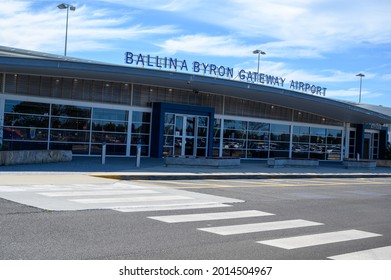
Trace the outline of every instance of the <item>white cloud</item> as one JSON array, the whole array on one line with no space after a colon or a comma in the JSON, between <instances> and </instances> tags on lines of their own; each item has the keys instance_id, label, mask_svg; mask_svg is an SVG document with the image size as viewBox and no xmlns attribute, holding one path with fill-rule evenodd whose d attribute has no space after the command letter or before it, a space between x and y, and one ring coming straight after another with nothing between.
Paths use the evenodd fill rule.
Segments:
<instances>
[{"instance_id":1,"label":"white cloud","mask_svg":"<svg viewBox=\"0 0 391 280\"><path fill-rule=\"evenodd\" d=\"M221 56L228 57L232 56L239 57L245 57L250 53L256 48L253 46L249 46L241 43L234 38L230 36L212 36L201 34L196 34L194 35L187 35L169 39L158 45L163 49L162 52L170 54L174 54L180 52L193 54L197 54L208 55L217 57Z\"/></svg>"},{"instance_id":2,"label":"white cloud","mask_svg":"<svg viewBox=\"0 0 391 280\"><path fill-rule=\"evenodd\" d=\"M382 0L363 0L359 1L351 0L322 0L318 1L308 0L236 0L216 1L204 1L195 1L198 5L192 4L192 10L183 5L176 6L176 10L181 15L193 20L219 26L226 29L230 36L255 40L272 55L278 57L284 57L293 53L296 57L313 58L318 58L329 52L347 50L352 47L363 43L378 44L391 43L391 24L387 24L389 20L389 12L391 8L391 2ZM169 1L173 5L178 1ZM156 7L164 9L161 5Z\"/></svg>"},{"instance_id":3,"label":"white cloud","mask_svg":"<svg viewBox=\"0 0 391 280\"><path fill-rule=\"evenodd\" d=\"M24 1L14 1L6 0L2 4L2 8L0 12L0 25L3 29L0 33L0 44L2 45L41 51L56 52L63 49L65 33L65 24L66 14L64 10L57 9L56 6L47 6L45 8L33 11L32 2ZM92 11L87 5L77 6L76 11L69 11L68 50L88 51L95 50L113 48L116 40L120 40L124 41L137 38L141 38L153 34L168 34L176 32L176 28L168 25L156 26L131 25L129 16L119 16L113 11L102 9Z\"/></svg>"},{"instance_id":4,"label":"white cloud","mask_svg":"<svg viewBox=\"0 0 391 280\"><path fill-rule=\"evenodd\" d=\"M163 1L159 0L131 0L133 1L125 0L100 0L100 2L106 2L110 4L117 4L125 6L139 8L141 9L158 10L174 12L179 12L185 10L191 10L199 5L200 1L188 0L167 0Z\"/></svg>"}]
</instances>

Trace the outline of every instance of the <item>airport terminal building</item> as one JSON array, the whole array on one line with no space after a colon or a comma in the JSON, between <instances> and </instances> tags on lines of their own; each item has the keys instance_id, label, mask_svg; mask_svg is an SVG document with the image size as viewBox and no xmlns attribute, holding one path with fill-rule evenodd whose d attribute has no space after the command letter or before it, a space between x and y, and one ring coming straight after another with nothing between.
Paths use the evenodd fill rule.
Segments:
<instances>
[{"instance_id":1,"label":"airport terminal building","mask_svg":"<svg viewBox=\"0 0 391 280\"><path fill-rule=\"evenodd\" d=\"M380 159L384 156L391 126L391 108L339 101L328 98L325 88L296 81L287 81L283 78L210 64L126 52L123 66L0 46L0 142L2 149L12 150L31 149L59 149L72 150L74 156L99 156L102 151L102 144L106 143L108 156L132 157L136 155L137 147L141 145L142 157L180 156L239 157L243 159L264 159L278 157L301 158L340 161L345 158Z\"/></svg>"}]
</instances>

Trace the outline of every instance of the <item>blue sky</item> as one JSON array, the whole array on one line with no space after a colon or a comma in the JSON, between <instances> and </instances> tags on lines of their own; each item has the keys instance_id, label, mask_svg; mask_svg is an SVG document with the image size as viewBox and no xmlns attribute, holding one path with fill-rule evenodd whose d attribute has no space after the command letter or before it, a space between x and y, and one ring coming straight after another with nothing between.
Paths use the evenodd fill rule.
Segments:
<instances>
[{"instance_id":1,"label":"blue sky","mask_svg":"<svg viewBox=\"0 0 391 280\"><path fill-rule=\"evenodd\" d=\"M95 0L64 2L76 6L76 11L69 13L68 56L95 60L124 65L124 53L128 51L139 54L185 59L189 63L196 61L251 71L257 71L257 56L251 52L259 48L267 53L260 59L260 72L320 86L327 88L326 98L358 102L360 81L357 72L365 74L362 85L362 103L391 107L391 1L387 0L217 0ZM3 0L0 12L0 45L52 53L61 55L64 51L64 44L66 11L56 8L62 1L30 0Z\"/></svg>"}]
</instances>

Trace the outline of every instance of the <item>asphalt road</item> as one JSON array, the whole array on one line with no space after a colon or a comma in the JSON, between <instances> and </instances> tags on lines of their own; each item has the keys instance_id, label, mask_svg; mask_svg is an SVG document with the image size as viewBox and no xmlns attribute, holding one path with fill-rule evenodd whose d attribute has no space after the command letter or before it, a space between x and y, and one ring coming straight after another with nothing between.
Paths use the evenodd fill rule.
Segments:
<instances>
[{"instance_id":1,"label":"asphalt road","mask_svg":"<svg viewBox=\"0 0 391 280\"><path fill-rule=\"evenodd\" d=\"M0 198L0 259L201 259L248 259L291 260L300 259L309 260L326 259L349 253L385 247L386 257L391 260L391 182L389 178L373 179L316 179L294 180L234 180L226 181L210 180L188 181L139 181L129 183L150 188L156 186L236 199L245 202L229 203L230 207L204 208L160 211L124 212L112 210L92 209L73 211L50 211L17 203ZM175 215L217 213L218 217L207 220L210 215L186 216L179 217ZM164 221L167 217L173 219L182 218L186 221L171 223ZM231 213L242 215L241 217L230 217ZM102 184L96 180L95 185ZM372 254L372 258L378 257Z\"/></svg>"}]
</instances>

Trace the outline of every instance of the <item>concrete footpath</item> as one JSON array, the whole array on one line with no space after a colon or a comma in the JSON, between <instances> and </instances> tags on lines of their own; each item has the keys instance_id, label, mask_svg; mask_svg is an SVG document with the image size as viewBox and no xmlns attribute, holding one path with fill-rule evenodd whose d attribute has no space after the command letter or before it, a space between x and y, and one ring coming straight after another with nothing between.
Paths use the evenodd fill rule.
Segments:
<instances>
[{"instance_id":1,"label":"concrete footpath","mask_svg":"<svg viewBox=\"0 0 391 280\"><path fill-rule=\"evenodd\" d=\"M100 157L74 157L71 162L38 164L5 166L0 166L0 181L2 175L14 176L21 175L72 175L87 175L109 179L126 180L179 180L202 179L280 179L303 178L360 178L391 177L391 168L378 167L372 170L366 169L345 169L340 162L321 162L319 167L314 168L308 167L294 167L272 168L267 166L266 161L256 160L242 160L239 167L231 168L217 168L178 166L165 166L163 159L149 158L142 158L140 167L136 167L135 158L107 158L106 163L102 166Z\"/></svg>"}]
</instances>

